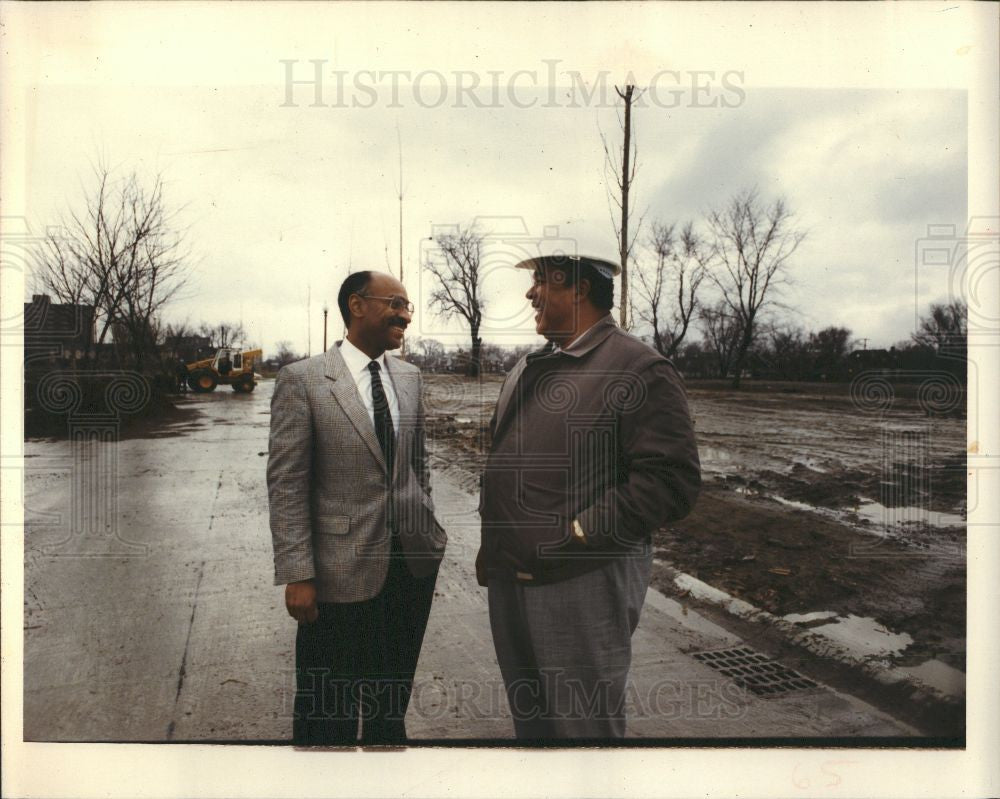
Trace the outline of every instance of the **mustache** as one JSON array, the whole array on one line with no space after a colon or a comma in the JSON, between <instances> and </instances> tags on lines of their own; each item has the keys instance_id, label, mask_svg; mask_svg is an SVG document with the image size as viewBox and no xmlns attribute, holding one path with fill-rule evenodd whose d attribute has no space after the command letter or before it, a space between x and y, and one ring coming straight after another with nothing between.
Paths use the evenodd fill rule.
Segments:
<instances>
[{"instance_id":1,"label":"mustache","mask_svg":"<svg viewBox=\"0 0 1000 799\"><path fill-rule=\"evenodd\" d=\"M404 329L408 328L408 322L400 317L397 317L388 321L388 326L398 326Z\"/></svg>"}]
</instances>

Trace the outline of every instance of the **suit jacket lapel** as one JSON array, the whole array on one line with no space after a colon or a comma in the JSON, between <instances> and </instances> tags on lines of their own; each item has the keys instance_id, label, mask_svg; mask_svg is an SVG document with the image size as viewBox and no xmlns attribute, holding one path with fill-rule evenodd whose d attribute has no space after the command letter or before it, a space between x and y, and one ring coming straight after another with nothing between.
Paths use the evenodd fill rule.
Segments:
<instances>
[{"instance_id":1,"label":"suit jacket lapel","mask_svg":"<svg viewBox=\"0 0 1000 799\"><path fill-rule=\"evenodd\" d=\"M511 419L513 409L517 406L516 399L524 400L517 395L528 390L522 383L525 371L535 361L550 354L552 350L552 345L548 344L540 350L530 353L512 369L502 388L498 401L496 411L496 422L493 434L494 441L498 439L505 424Z\"/></svg>"},{"instance_id":2,"label":"suit jacket lapel","mask_svg":"<svg viewBox=\"0 0 1000 799\"><path fill-rule=\"evenodd\" d=\"M416 395L416 378L408 373L402 371L396 362L395 357L387 354L385 359L389 376L396 395L399 408L400 419L396 420L398 427L403 420L415 420L417 411L418 399Z\"/></svg>"},{"instance_id":3,"label":"suit jacket lapel","mask_svg":"<svg viewBox=\"0 0 1000 799\"><path fill-rule=\"evenodd\" d=\"M326 367L325 376L330 380L331 392L381 467L384 472L386 467L380 445L366 407L361 399L354 381L338 348L334 346L326 353Z\"/></svg>"},{"instance_id":4,"label":"suit jacket lapel","mask_svg":"<svg viewBox=\"0 0 1000 799\"><path fill-rule=\"evenodd\" d=\"M397 454L403 441L404 424L411 427L415 426L417 415L419 399L417 395L417 378L416 373L403 372L399 367L395 357L387 354L385 360L388 374L397 398L399 413L399 418L395 420L398 432L397 439ZM401 457L396 457L393 468L398 470Z\"/></svg>"}]
</instances>

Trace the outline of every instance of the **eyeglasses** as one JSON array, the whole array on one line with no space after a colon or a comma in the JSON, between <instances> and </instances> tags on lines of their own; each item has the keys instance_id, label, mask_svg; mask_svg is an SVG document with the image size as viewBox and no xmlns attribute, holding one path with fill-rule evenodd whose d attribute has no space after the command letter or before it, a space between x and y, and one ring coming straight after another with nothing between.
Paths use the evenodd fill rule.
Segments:
<instances>
[{"instance_id":1,"label":"eyeglasses","mask_svg":"<svg viewBox=\"0 0 1000 799\"><path fill-rule=\"evenodd\" d=\"M357 295L366 299L378 299L388 302L391 309L395 311L405 310L409 313L413 314L415 307L413 303L399 296L392 296L390 297L362 294Z\"/></svg>"}]
</instances>

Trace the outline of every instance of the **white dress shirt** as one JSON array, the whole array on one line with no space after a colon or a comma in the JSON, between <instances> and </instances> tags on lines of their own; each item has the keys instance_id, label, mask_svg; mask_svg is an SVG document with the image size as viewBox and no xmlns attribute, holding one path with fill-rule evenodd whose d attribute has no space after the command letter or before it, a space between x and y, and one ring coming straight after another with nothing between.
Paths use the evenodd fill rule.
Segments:
<instances>
[{"instance_id":1,"label":"white dress shirt","mask_svg":"<svg viewBox=\"0 0 1000 799\"><path fill-rule=\"evenodd\" d=\"M369 365L373 360L354 345L346 337L341 341L340 352L354 381L374 427L374 411L372 395L372 378L369 369ZM399 409L398 400L389 374L386 365L386 355L384 353L374 360L379 363L381 380L387 399L395 431L398 435L399 422Z\"/></svg>"}]
</instances>

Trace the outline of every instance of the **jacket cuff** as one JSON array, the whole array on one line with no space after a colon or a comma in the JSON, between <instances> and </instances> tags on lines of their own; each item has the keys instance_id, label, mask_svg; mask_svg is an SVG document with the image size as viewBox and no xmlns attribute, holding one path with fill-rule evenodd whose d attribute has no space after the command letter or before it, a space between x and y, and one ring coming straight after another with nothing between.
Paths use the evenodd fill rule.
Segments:
<instances>
[{"instance_id":1,"label":"jacket cuff","mask_svg":"<svg viewBox=\"0 0 1000 799\"><path fill-rule=\"evenodd\" d=\"M276 566L275 571L274 584L279 585L302 581L315 578L315 572L311 565L306 566L301 565L297 567L286 567Z\"/></svg>"}]
</instances>

